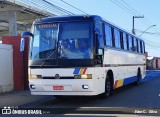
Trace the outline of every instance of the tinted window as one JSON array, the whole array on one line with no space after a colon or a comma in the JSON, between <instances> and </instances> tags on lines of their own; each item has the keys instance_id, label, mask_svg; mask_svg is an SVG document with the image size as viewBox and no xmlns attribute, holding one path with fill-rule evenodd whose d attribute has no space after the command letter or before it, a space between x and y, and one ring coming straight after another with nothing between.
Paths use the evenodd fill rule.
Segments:
<instances>
[{"instance_id":1,"label":"tinted window","mask_svg":"<svg viewBox=\"0 0 160 117\"><path fill-rule=\"evenodd\" d=\"M137 42L139 42L137 38L136 40L137 46L137 52L139 52L139 43Z\"/></svg>"},{"instance_id":2,"label":"tinted window","mask_svg":"<svg viewBox=\"0 0 160 117\"><path fill-rule=\"evenodd\" d=\"M120 31L120 48L124 49L123 36L123 32Z\"/></svg>"},{"instance_id":3,"label":"tinted window","mask_svg":"<svg viewBox=\"0 0 160 117\"><path fill-rule=\"evenodd\" d=\"M129 34L128 38L129 44L129 50L132 51L133 51L132 42L132 38Z\"/></svg>"},{"instance_id":4,"label":"tinted window","mask_svg":"<svg viewBox=\"0 0 160 117\"><path fill-rule=\"evenodd\" d=\"M142 53L144 53L144 50L143 41L141 41L142 45Z\"/></svg>"},{"instance_id":5,"label":"tinted window","mask_svg":"<svg viewBox=\"0 0 160 117\"><path fill-rule=\"evenodd\" d=\"M99 42L97 43L99 43L98 48L104 48L104 41L102 36L99 36L98 39Z\"/></svg>"},{"instance_id":6,"label":"tinted window","mask_svg":"<svg viewBox=\"0 0 160 117\"><path fill-rule=\"evenodd\" d=\"M126 34L126 38L127 46L127 50L129 50L129 39L127 38L129 38L128 35L129 34Z\"/></svg>"},{"instance_id":7,"label":"tinted window","mask_svg":"<svg viewBox=\"0 0 160 117\"><path fill-rule=\"evenodd\" d=\"M140 43L140 53L143 53L142 42L141 40Z\"/></svg>"},{"instance_id":8,"label":"tinted window","mask_svg":"<svg viewBox=\"0 0 160 117\"><path fill-rule=\"evenodd\" d=\"M112 46L115 47L115 39L114 32L114 28L112 26L111 28L112 40Z\"/></svg>"},{"instance_id":9,"label":"tinted window","mask_svg":"<svg viewBox=\"0 0 160 117\"><path fill-rule=\"evenodd\" d=\"M143 40L143 53L145 53L145 44Z\"/></svg>"},{"instance_id":10,"label":"tinted window","mask_svg":"<svg viewBox=\"0 0 160 117\"><path fill-rule=\"evenodd\" d=\"M115 45L116 48L120 48L120 34L118 30L118 29L115 28L114 31L114 33Z\"/></svg>"},{"instance_id":11,"label":"tinted window","mask_svg":"<svg viewBox=\"0 0 160 117\"><path fill-rule=\"evenodd\" d=\"M105 33L106 41L106 45L111 47L112 45L112 41L111 28L108 24L105 24Z\"/></svg>"},{"instance_id":12,"label":"tinted window","mask_svg":"<svg viewBox=\"0 0 160 117\"><path fill-rule=\"evenodd\" d=\"M127 50L127 38L126 33L123 33L123 40L124 50Z\"/></svg>"},{"instance_id":13,"label":"tinted window","mask_svg":"<svg viewBox=\"0 0 160 117\"><path fill-rule=\"evenodd\" d=\"M58 50L58 55L62 58L64 57L68 59L89 59L93 57L92 54L92 44L93 40L91 39L90 28L90 24L87 22L73 22L67 23L69 22L63 22L65 23L61 23L61 27L59 31L59 38L57 43L59 44L57 46ZM100 45L98 46L103 46L103 40L101 34L98 37L98 38ZM52 49L51 53L53 51ZM100 28L99 30L101 30Z\"/></svg>"},{"instance_id":14,"label":"tinted window","mask_svg":"<svg viewBox=\"0 0 160 117\"><path fill-rule=\"evenodd\" d=\"M137 52L137 40L134 36L134 51Z\"/></svg>"},{"instance_id":15,"label":"tinted window","mask_svg":"<svg viewBox=\"0 0 160 117\"><path fill-rule=\"evenodd\" d=\"M134 38L132 37L131 36L132 40L132 51L135 51L134 46Z\"/></svg>"},{"instance_id":16,"label":"tinted window","mask_svg":"<svg viewBox=\"0 0 160 117\"><path fill-rule=\"evenodd\" d=\"M141 53L140 42L139 38L138 41L138 47L139 51L137 52Z\"/></svg>"}]
</instances>

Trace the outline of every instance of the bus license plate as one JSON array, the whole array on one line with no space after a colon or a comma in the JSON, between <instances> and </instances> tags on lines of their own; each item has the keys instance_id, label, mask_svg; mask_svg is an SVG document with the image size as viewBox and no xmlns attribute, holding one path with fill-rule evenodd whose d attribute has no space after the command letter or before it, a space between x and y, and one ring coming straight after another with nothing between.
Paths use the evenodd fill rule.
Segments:
<instances>
[{"instance_id":1,"label":"bus license plate","mask_svg":"<svg viewBox=\"0 0 160 117\"><path fill-rule=\"evenodd\" d=\"M62 86L53 86L53 90L64 90L64 87Z\"/></svg>"}]
</instances>

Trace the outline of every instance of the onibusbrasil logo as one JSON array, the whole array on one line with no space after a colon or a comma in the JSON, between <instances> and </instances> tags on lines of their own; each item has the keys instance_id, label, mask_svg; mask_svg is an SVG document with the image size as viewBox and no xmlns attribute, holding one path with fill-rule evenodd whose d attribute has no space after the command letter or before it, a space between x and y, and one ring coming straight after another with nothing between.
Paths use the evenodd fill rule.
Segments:
<instances>
[{"instance_id":1,"label":"onibusbrasil logo","mask_svg":"<svg viewBox=\"0 0 160 117\"><path fill-rule=\"evenodd\" d=\"M12 107L8 106L8 107L5 106L2 110L2 114L42 114L42 110L32 109L18 109L18 107Z\"/></svg>"}]
</instances>

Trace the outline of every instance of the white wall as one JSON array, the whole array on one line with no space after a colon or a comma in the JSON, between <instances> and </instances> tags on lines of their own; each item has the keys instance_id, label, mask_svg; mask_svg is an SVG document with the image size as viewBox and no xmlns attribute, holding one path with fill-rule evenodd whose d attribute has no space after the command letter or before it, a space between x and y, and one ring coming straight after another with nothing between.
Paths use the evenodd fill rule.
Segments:
<instances>
[{"instance_id":1,"label":"white wall","mask_svg":"<svg viewBox=\"0 0 160 117\"><path fill-rule=\"evenodd\" d=\"M13 50L11 45L0 44L0 93L9 91L13 90Z\"/></svg>"}]
</instances>

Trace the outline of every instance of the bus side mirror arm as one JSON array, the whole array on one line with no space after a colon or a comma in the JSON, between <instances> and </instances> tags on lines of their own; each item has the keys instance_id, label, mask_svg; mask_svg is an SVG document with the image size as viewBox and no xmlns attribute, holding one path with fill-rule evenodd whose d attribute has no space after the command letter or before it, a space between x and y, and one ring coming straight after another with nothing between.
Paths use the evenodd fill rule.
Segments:
<instances>
[{"instance_id":1,"label":"bus side mirror arm","mask_svg":"<svg viewBox=\"0 0 160 117\"><path fill-rule=\"evenodd\" d=\"M98 65L102 65L103 62L102 59L103 61L102 57L104 56L100 55L96 55L95 58L95 63Z\"/></svg>"},{"instance_id":2,"label":"bus side mirror arm","mask_svg":"<svg viewBox=\"0 0 160 117\"><path fill-rule=\"evenodd\" d=\"M28 32L22 32L21 37L21 38L30 36L30 37L34 38L34 35L31 33L27 31Z\"/></svg>"}]
</instances>

